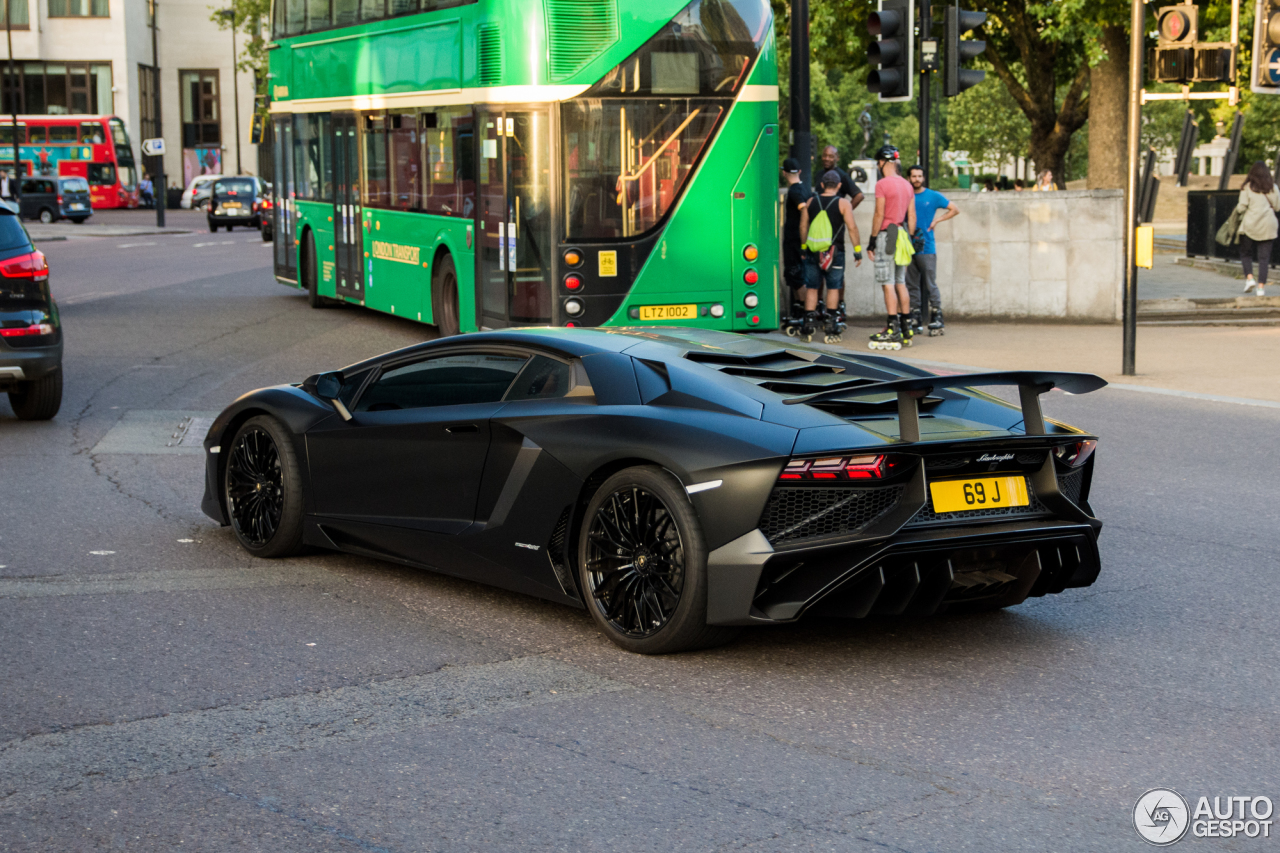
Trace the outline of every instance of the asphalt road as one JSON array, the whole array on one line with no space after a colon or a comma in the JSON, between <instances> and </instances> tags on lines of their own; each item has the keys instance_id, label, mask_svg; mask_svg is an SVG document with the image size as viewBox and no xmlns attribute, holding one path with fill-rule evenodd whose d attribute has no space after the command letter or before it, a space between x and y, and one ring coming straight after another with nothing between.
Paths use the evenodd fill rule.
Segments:
<instances>
[{"instance_id":1,"label":"asphalt road","mask_svg":"<svg viewBox=\"0 0 1280 853\"><path fill-rule=\"evenodd\" d=\"M563 850L1106 851L1147 849L1132 827L1132 805L1147 788L1169 785L1189 797L1266 795L1280 802L1277 696L1280 524L1275 491L1280 411L1110 390L1083 397L1048 396L1045 410L1101 435L1093 503L1107 523L1101 541L1104 569L1098 584L994 614L862 623L830 621L754 630L726 649L660 658L633 657L606 643L583 612L440 576L331 553L270 562L251 559L199 511L202 455L183 440L181 426L262 385L291 381L431 336L431 329L355 309L316 311L270 276L270 253L253 231L46 243L66 330L66 399L53 423L18 423L0 401L0 851L495 851ZM1186 838L1179 846L1209 850L1274 850L1275 841Z\"/></svg>"}]
</instances>

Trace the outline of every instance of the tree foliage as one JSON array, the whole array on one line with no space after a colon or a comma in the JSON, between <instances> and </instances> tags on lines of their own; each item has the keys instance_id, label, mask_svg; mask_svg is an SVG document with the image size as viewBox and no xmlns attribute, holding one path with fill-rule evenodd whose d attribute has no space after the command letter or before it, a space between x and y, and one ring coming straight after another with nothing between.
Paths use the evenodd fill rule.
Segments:
<instances>
[{"instance_id":1,"label":"tree foliage","mask_svg":"<svg viewBox=\"0 0 1280 853\"><path fill-rule=\"evenodd\" d=\"M1029 149L1031 126L1003 83L993 76L989 76L983 83L961 94L950 103L948 113L949 144L951 148L969 152L972 163L997 167L1010 158L1025 157Z\"/></svg>"},{"instance_id":2,"label":"tree foliage","mask_svg":"<svg viewBox=\"0 0 1280 853\"><path fill-rule=\"evenodd\" d=\"M229 0L224 6L211 6L210 19L223 30L234 29L237 34L243 34L244 38L238 42L239 53L236 66L241 73L253 72L259 88L265 88L268 70L268 53L271 0Z\"/></svg>"}]
</instances>

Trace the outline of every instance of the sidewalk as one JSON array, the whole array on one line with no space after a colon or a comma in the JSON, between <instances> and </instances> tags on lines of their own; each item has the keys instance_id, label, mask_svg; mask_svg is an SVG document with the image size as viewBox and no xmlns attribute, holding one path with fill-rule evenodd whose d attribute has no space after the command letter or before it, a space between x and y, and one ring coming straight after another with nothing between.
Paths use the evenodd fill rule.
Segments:
<instances>
[{"instance_id":1,"label":"sidewalk","mask_svg":"<svg viewBox=\"0 0 1280 853\"><path fill-rule=\"evenodd\" d=\"M1137 376L1122 375L1123 326L1022 323L948 323L945 337L917 337L912 347L890 355L904 359L997 370L1010 369L1064 370L1095 373L1116 384L1139 385L1192 393L1280 402L1280 326L1138 326L1136 353ZM880 327L851 324L839 346L859 354L870 354L866 339Z\"/></svg>"},{"instance_id":2,"label":"sidewalk","mask_svg":"<svg viewBox=\"0 0 1280 853\"><path fill-rule=\"evenodd\" d=\"M78 225L67 221L46 225L36 222L25 222L27 230L35 243L90 238L114 238L132 236L164 234L181 234L207 230L206 216L203 210L166 210L166 228L156 227L156 212L152 209L117 210L109 209L94 212L87 222Z\"/></svg>"}]
</instances>

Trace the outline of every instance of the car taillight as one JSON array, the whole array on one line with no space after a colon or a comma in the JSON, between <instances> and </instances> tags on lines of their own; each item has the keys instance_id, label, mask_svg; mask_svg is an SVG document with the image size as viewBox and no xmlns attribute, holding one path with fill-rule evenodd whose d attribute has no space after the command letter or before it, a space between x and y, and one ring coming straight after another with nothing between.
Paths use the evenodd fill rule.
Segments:
<instances>
[{"instance_id":1,"label":"car taillight","mask_svg":"<svg viewBox=\"0 0 1280 853\"><path fill-rule=\"evenodd\" d=\"M55 328L50 324L45 323L43 324L34 324L26 327L0 328L0 337L10 338L11 337L27 337L48 335L53 334Z\"/></svg>"},{"instance_id":2,"label":"car taillight","mask_svg":"<svg viewBox=\"0 0 1280 853\"><path fill-rule=\"evenodd\" d=\"M60 206L63 202L63 196L60 194L56 196L56 201Z\"/></svg>"},{"instance_id":3,"label":"car taillight","mask_svg":"<svg viewBox=\"0 0 1280 853\"><path fill-rule=\"evenodd\" d=\"M1060 446L1054 451L1057 457L1073 468L1082 466L1088 460L1095 450L1097 445L1097 440L1084 440L1071 445Z\"/></svg>"},{"instance_id":4,"label":"car taillight","mask_svg":"<svg viewBox=\"0 0 1280 853\"><path fill-rule=\"evenodd\" d=\"M896 475L902 468L902 461L894 455L875 455L837 456L815 459L791 459L779 476L779 480L863 480L882 479Z\"/></svg>"},{"instance_id":5,"label":"car taillight","mask_svg":"<svg viewBox=\"0 0 1280 853\"><path fill-rule=\"evenodd\" d=\"M10 278L29 278L39 281L48 279L48 267L44 254L38 250L1 261L0 262L0 275Z\"/></svg>"}]
</instances>

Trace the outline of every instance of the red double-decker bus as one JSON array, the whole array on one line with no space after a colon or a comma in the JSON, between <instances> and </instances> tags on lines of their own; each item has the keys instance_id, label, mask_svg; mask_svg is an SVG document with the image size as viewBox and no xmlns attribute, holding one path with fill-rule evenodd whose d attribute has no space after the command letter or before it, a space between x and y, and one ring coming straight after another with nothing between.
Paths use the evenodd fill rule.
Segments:
<instances>
[{"instance_id":1,"label":"red double-decker bus","mask_svg":"<svg viewBox=\"0 0 1280 853\"><path fill-rule=\"evenodd\" d=\"M93 209L133 208L139 205L138 176L131 144L123 121L115 116L91 115L19 115L16 131L19 150L20 174L30 176L40 175L77 176L85 178L89 184ZM14 126L11 120L0 119L0 168L13 169Z\"/></svg>"}]
</instances>

